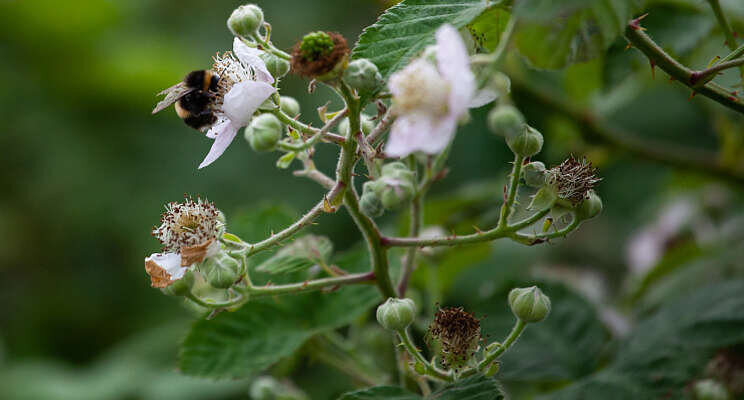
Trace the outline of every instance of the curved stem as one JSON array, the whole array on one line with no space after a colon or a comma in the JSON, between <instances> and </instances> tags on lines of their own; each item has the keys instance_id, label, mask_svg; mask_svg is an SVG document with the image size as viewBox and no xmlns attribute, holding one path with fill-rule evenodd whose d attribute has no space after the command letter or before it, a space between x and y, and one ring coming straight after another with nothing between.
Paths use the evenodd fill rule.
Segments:
<instances>
[{"instance_id":1,"label":"curved stem","mask_svg":"<svg viewBox=\"0 0 744 400\"><path fill-rule=\"evenodd\" d=\"M280 285L264 286L252 286L242 288L238 287L242 292L247 294L251 298L306 292L331 287L353 284L375 282L375 277L373 273L367 272L365 273L352 274L326 278L317 279L304 282Z\"/></svg>"},{"instance_id":2,"label":"curved stem","mask_svg":"<svg viewBox=\"0 0 744 400\"><path fill-rule=\"evenodd\" d=\"M512 168L511 177L508 194L501 209L499 222L497 226L500 228L505 228L508 224L508 220L511 215L513 206L517 196L522 165L525 158L521 155L515 154L514 164Z\"/></svg>"},{"instance_id":3,"label":"curved stem","mask_svg":"<svg viewBox=\"0 0 744 400\"><path fill-rule=\"evenodd\" d=\"M453 377L437 369L426 360L413 343L407 328L397 332L401 340L401 343L406 349L416 360L424 366L427 376L433 377L437 379L449 382L453 381Z\"/></svg>"},{"instance_id":4,"label":"curved stem","mask_svg":"<svg viewBox=\"0 0 744 400\"><path fill-rule=\"evenodd\" d=\"M580 225L581 221L574 215L571 223L562 229L551 233L542 233L531 235L516 233L511 234L511 238L523 244L532 245L542 243L551 239L568 236L566 235L576 229Z\"/></svg>"},{"instance_id":5,"label":"curved stem","mask_svg":"<svg viewBox=\"0 0 744 400\"><path fill-rule=\"evenodd\" d=\"M208 301L201 298L197 296L192 293L188 293L185 298L187 298L200 306L213 309L218 308L224 308L231 307L245 303L248 299L246 296L240 295L234 299L229 300L220 302L212 301Z\"/></svg>"},{"instance_id":6,"label":"curved stem","mask_svg":"<svg viewBox=\"0 0 744 400\"><path fill-rule=\"evenodd\" d=\"M680 63L668 54L659 46L644 32L640 25L640 18L629 21L624 34L631 44L646 55L654 66L658 66L673 78L691 88L696 92L740 113L744 113L744 104L738 98L722 87L712 82L706 83L700 86L695 86L700 83L699 79L700 71L693 71Z\"/></svg>"},{"instance_id":7,"label":"curved stem","mask_svg":"<svg viewBox=\"0 0 744 400\"><path fill-rule=\"evenodd\" d=\"M401 273L401 277L398 286L398 297L403 298L407 290L409 278L415 268L417 247L410 247L406 252ZM409 236L412 237L416 237L419 235L422 221L422 199L423 194L419 192L411 201L410 207Z\"/></svg>"},{"instance_id":8,"label":"curved stem","mask_svg":"<svg viewBox=\"0 0 744 400\"><path fill-rule=\"evenodd\" d=\"M277 108L276 110L271 111L281 122L302 133L309 136L316 141L321 138L337 143L342 144L346 141L342 136L329 133L328 130L339 121L342 117L335 121L335 117L328 123L333 122L328 128L324 131L312 127L296 120ZM287 146L287 150L291 150L295 151L304 149L311 146L284 144ZM293 148L292 146L296 146L298 148ZM314 137L319 136L318 139Z\"/></svg>"},{"instance_id":9,"label":"curved stem","mask_svg":"<svg viewBox=\"0 0 744 400\"><path fill-rule=\"evenodd\" d=\"M512 330L509 335L499 347L494 351L486 356L478 365L478 370L484 371L491 363L508 349L519 337L523 332L527 324L518 318Z\"/></svg>"},{"instance_id":10,"label":"curved stem","mask_svg":"<svg viewBox=\"0 0 744 400\"><path fill-rule=\"evenodd\" d=\"M707 0L712 9L726 39L726 43L732 53L720 62L724 63L732 58L738 57L741 53L732 57L732 55L738 52L744 51L744 46L737 48L736 38L725 16L718 0ZM741 80L744 80L744 68L739 64Z\"/></svg>"}]
</instances>

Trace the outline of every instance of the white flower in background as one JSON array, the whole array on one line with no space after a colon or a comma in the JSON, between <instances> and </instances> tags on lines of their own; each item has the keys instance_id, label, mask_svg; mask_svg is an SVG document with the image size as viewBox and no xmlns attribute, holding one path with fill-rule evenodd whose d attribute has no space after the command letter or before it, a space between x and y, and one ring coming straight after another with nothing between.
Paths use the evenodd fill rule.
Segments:
<instances>
[{"instance_id":1,"label":"white flower in background","mask_svg":"<svg viewBox=\"0 0 744 400\"><path fill-rule=\"evenodd\" d=\"M458 121L465 115L476 94L474 77L469 65L470 61L467 50L458 32L453 26L445 24L436 31L436 66L424 58L417 59L401 70L391 76L388 85L393 96L394 109L397 117L391 129L390 137L385 149L386 156L403 157L417 151L429 154L438 154L448 145L455 133ZM479 99L478 104L482 104L483 100Z\"/></svg>"},{"instance_id":2,"label":"white flower in background","mask_svg":"<svg viewBox=\"0 0 744 400\"><path fill-rule=\"evenodd\" d=\"M233 44L233 52L214 57L213 70L220 74L220 91L223 95L215 113L217 120L207 132L206 136L215 140L208 154L199 166L200 169L209 165L222 155L235 137L239 129L248 125L251 119L261 104L269 98L276 90L272 85L274 79L267 69L265 63L259 56L263 51L250 47L236 37Z\"/></svg>"},{"instance_id":3,"label":"white flower in background","mask_svg":"<svg viewBox=\"0 0 744 400\"><path fill-rule=\"evenodd\" d=\"M161 288L166 287L183 277L187 269L208 257L216 255L220 249L218 236L224 225L219 211L212 203L199 198L195 201L191 198L187 197L183 203L172 202L166 205L166 212L161 215L161 225L154 229L152 233L162 244L162 252L153 254L145 259L145 270L151 278L151 286Z\"/></svg>"}]
</instances>

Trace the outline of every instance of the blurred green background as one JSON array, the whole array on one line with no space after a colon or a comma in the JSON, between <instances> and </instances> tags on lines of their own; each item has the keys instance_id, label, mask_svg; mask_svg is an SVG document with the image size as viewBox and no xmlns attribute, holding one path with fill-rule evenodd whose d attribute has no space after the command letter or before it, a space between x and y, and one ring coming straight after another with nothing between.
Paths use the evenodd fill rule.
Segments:
<instances>
[{"instance_id":1,"label":"blurred green background","mask_svg":"<svg viewBox=\"0 0 744 400\"><path fill-rule=\"evenodd\" d=\"M212 142L184 125L171 110L151 116L157 92L177 82L187 71L209 67L212 54L230 49L231 36L224 22L240 1L88 0L1 0L0 11L0 73L4 77L0 97L0 115L4 124L0 141L0 386L19 398L121 399L158 398L244 398L248 381L212 382L182 377L176 372L177 346L194 317L179 302L150 288L141 260L159 247L150 234L166 202L180 200L184 193L205 195L230 216L263 203L282 203L301 211L315 203L322 189L273 167L277 154L255 154L240 137L216 163L202 171L196 169ZM718 269L695 275L694 282L741 276L741 180L721 179L665 166L580 135L580 125L546 108L525 86L533 85L538 93L558 93L576 106L594 109L612 124L645 139L663 140L731 159L741 169L742 120L703 98L688 101L688 92L659 75L652 81L645 61L619 41L604 58L553 73L528 71L518 56L508 58L508 72L514 76L515 99L531 121L546 134L546 146L540 158L551 166L571 154L588 154L601 168L605 212L565 240L533 249L498 245L493 256L480 257L479 279L489 279L497 273L483 265L511 265L559 280L572 280L598 306L626 316L618 324L620 332L635 314L632 279L643 280L644 269L635 272L631 241L673 205L681 203L690 210L667 228L651 227L650 237L659 239L660 256L652 260L653 266L671 249L683 249L674 267L724 249L732 252ZM485 213L499 204L500 189L510 157L503 141L488 134L483 122L487 110L475 110L470 124L459 133L450 163L451 173L433 193L450 199L468 181L478 204L461 212ZM352 44L364 26L371 24L387 5L374 0L257 1L273 26L274 43L286 49L307 31L321 29L340 31ZM671 12L677 23L649 18L648 26L676 34L691 26L676 51L690 60L707 60L724 49L710 17L681 6ZM299 98L305 119L318 125L315 109L332 98L325 88L308 97L305 81L289 76L282 84L282 94ZM314 231L329 235L341 251L360 239L345 215L324 216ZM331 169L336 156L329 145L319 154L319 168ZM679 294L681 285L666 289ZM385 217L389 227L396 218Z\"/></svg>"}]
</instances>

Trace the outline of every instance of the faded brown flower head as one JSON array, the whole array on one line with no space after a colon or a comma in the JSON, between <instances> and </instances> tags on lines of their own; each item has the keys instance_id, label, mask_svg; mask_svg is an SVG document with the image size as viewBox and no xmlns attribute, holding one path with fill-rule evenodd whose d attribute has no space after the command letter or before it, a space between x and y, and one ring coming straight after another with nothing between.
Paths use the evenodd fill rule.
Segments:
<instances>
[{"instance_id":1,"label":"faded brown flower head","mask_svg":"<svg viewBox=\"0 0 744 400\"><path fill-rule=\"evenodd\" d=\"M427 334L430 340L434 340L441 347L439 349L443 365L448 368L452 368L456 370L464 366L467 362L474 354L478 347L481 337L480 320L476 318L473 314L466 311L461 307L450 307L446 308L440 308L436 313L433 321L429 327Z\"/></svg>"},{"instance_id":2,"label":"faded brown flower head","mask_svg":"<svg viewBox=\"0 0 744 400\"><path fill-rule=\"evenodd\" d=\"M196 201L187 195L184 202L171 202L166 205L166 212L161 215L161 225L153 230L152 234L162 243L162 252L178 252L185 248L190 248L196 246L205 247L217 239L218 232L223 224L219 217L219 211L212 203L197 197Z\"/></svg>"},{"instance_id":3,"label":"faded brown flower head","mask_svg":"<svg viewBox=\"0 0 744 400\"><path fill-rule=\"evenodd\" d=\"M560 164L548 170L547 177L548 184L554 187L559 198L569 200L572 204L577 205L586 197L589 190L593 189L601 179L596 175L597 169L585 158L577 159L571 156Z\"/></svg>"},{"instance_id":4,"label":"faded brown flower head","mask_svg":"<svg viewBox=\"0 0 744 400\"><path fill-rule=\"evenodd\" d=\"M316 78L333 71L338 64L344 62L348 57L349 50L346 39L338 33L334 32L316 32L307 35L293 47L291 55L291 71L300 76L308 78ZM311 36L316 36L324 34L328 36L332 42L332 46L325 47L321 44L312 43L312 46L308 46L307 39Z\"/></svg>"}]
</instances>

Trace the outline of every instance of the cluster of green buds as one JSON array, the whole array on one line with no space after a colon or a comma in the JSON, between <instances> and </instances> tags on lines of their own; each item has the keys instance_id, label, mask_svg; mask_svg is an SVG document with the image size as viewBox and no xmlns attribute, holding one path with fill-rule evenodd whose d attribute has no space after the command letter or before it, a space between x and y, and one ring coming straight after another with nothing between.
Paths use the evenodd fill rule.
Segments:
<instances>
[{"instance_id":1,"label":"cluster of green buds","mask_svg":"<svg viewBox=\"0 0 744 400\"><path fill-rule=\"evenodd\" d=\"M520 111L511 105L500 105L492 109L489 114L487 122L490 130L495 134L504 137L507 144L513 153L525 158L533 156L537 154L541 151L543 144L543 137L541 133L526 123L524 117Z\"/></svg>"},{"instance_id":2,"label":"cluster of green buds","mask_svg":"<svg viewBox=\"0 0 744 400\"><path fill-rule=\"evenodd\" d=\"M382 166L381 175L378 179L366 182L363 187L363 193L360 199L360 206L364 214L371 217L379 217L387 210L395 209L408 202L415 196L416 190L416 184L415 173L408 168L403 162L393 162Z\"/></svg>"},{"instance_id":3,"label":"cluster of green buds","mask_svg":"<svg viewBox=\"0 0 744 400\"><path fill-rule=\"evenodd\" d=\"M575 216L580 220L590 219L598 215L603 207L601 198L595 193L594 188L601 180L596 173L596 168L586 159L577 159L572 156L560 164L548 170L542 162L534 161L522 166L522 177L527 185L539 189L532 202L531 208L549 205L553 208L556 215L564 212L573 210Z\"/></svg>"}]
</instances>

